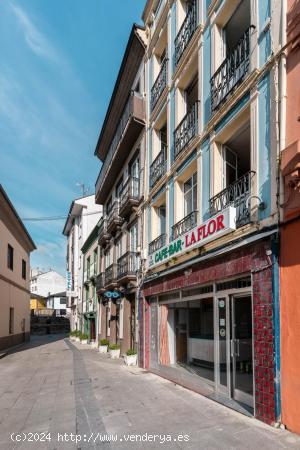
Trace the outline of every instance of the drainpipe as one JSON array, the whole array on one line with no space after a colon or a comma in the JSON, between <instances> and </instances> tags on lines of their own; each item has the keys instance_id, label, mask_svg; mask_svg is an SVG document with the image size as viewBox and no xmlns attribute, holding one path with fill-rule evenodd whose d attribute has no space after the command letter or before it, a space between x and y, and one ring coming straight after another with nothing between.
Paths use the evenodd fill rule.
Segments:
<instances>
[{"instance_id":1,"label":"drainpipe","mask_svg":"<svg viewBox=\"0 0 300 450\"><path fill-rule=\"evenodd\" d=\"M282 7L281 14L281 48L283 49L280 56L278 71L279 85L279 111L277 112L279 121L279 141L277 159L277 198L278 220L278 231L280 226L281 214L280 206L281 202L281 174L280 170L281 160L281 152L286 146L286 100L287 94L286 71L286 63L287 23L286 19L287 13L287 0L281 2ZM274 321L274 337L275 369L275 413L277 422L281 422L281 383L280 338L280 279L279 262L280 240L280 234L277 241L272 243L273 269L272 278L273 276L273 287L274 303L273 307Z\"/></svg>"}]
</instances>

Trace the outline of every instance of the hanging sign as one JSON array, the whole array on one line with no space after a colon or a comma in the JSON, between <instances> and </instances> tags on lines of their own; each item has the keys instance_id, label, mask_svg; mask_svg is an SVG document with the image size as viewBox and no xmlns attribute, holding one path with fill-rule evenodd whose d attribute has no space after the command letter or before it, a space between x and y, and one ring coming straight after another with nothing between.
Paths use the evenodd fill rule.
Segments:
<instances>
[{"instance_id":1,"label":"hanging sign","mask_svg":"<svg viewBox=\"0 0 300 450\"><path fill-rule=\"evenodd\" d=\"M108 299L117 299L121 297L122 297L122 293L118 291L105 291L103 294L104 297Z\"/></svg>"},{"instance_id":2,"label":"hanging sign","mask_svg":"<svg viewBox=\"0 0 300 450\"><path fill-rule=\"evenodd\" d=\"M184 235L166 245L149 256L148 263L150 268L162 263L166 262L173 257L177 257L184 253L197 247L203 246L207 243L236 229L236 210L233 206L228 208L184 234Z\"/></svg>"}]
</instances>

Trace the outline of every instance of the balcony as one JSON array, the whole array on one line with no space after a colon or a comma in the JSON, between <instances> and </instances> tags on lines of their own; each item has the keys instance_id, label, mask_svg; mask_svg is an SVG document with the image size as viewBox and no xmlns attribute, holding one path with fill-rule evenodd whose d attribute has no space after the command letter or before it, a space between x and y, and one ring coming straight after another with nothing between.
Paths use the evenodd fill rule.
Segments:
<instances>
[{"instance_id":1,"label":"balcony","mask_svg":"<svg viewBox=\"0 0 300 450\"><path fill-rule=\"evenodd\" d=\"M103 292L105 289L105 274L103 273L101 273L97 275L96 280L96 291L99 292Z\"/></svg>"},{"instance_id":2,"label":"balcony","mask_svg":"<svg viewBox=\"0 0 300 450\"><path fill-rule=\"evenodd\" d=\"M162 234L151 242L149 244L149 250L148 248L149 255L150 255L157 251L166 245L167 236L164 232L164 234Z\"/></svg>"},{"instance_id":3,"label":"balcony","mask_svg":"<svg viewBox=\"0 0 300 450\"><path fill-rule=\"evenodd\" d=\"M198 108L199 100L192 105L192 106L188 112L177 127L174 132L174 159L176 159L189 143L198 133Z\"/></svg>"},{"instance_id":4,"label":"balcony","mask_svg":"<svg viewBox=\"0 0 300 450\"><path fill-rule=\"evenodd\" d=\"M103 217L101 217L99 224L98 237L98 241L99 245L105 246L110 239L110 235L107 230L107 219Z\"/></svg>"},{"instance_id":5,"label":"balcony","mask_svg":"<svg viewBox=\"0 0 300 450\"><path fill-rule=\"evenodd\" d=\"M197 28L197 3L198 2L194 1L189 8L187 14L183 23L175 39L175 56L174 54L175 62L175 67L177 66L182 56Z\"/></svg>"},{"instance_id":6,"label":"balcony","mask_svg":"<svg viewBox=\"0 0 300 450\"><path fill-rule=\"evenodd\" d=\"M251 185L254 177L257 174L253 171L249 171L229 186L216 195L210 199L210 213L212 217L224 209L230 206L234 206L236 209L236 228L240 227L250 222L251 218L250 213L250 209L249 204L247 208L247 200L251 194Z\"/></svg>"},{"instance_id":7,"label":"balcony","mask_svg":"<svg viewBox=\"0 0 300 450\"><path fill-rule=\"evenodd\" d=\"M131 252L129 251L119 258L117 262L117 275L118 281L128 282L136 279L136 273L139 267L137 254L135 252Z\"/></svg>"},{"instance_id":8,"label":"balcony","mask_svg":"<svg viewBox=\"0 0 300 450\"><path fill-rule=\"evenodd\" d=\"M116 287L117 283L117 264L112 264L106 268L105 271L105 288L107 289Z\"/></svg>"},{"instance_id":9,"label":"balcony","mask_svg":"<svg viewBox=\"0 0 300 450\"><path fill-rule=\"evenodd\" d=\"M102 204L104 203L115 180L115 176L107 176L110 174L115 174L119 172L123 166L127 157L128 157L129 151L133 146L145 124L145 100L141 95L135 92L132 92L126 105L122 116L118 122L119 124L116 130L98 177L95 188L96 194L96 202Z\"/></svg>"},{"instance_id":10,"label":"balcony","mask_svg":"<svg viewBox=\"0 0 300 450\"><path fill-rule=\"evenodd\" d=\"M116 231L123 221L119 214L120 206L119 208L120 203L118 199L116 199L113 203L110 209L107 214L107 229L108 233L112 233Z\"/></svg>"},{"instance_id":11,"label":"balcony","mask_svg":"<svg viewBox=\"0 0 300 450\"><path fill-rule=\"evenodd\" d=\"M159 181L166 172L167 170L167 146L164 144L162 144L162 149L152 163L150 167L150 188L153 188L155 184Z\"/></svg>"},{"instance_id":12,"label":"balcony","mask_svg":"<svg viewBox=\"0 0 300 450\"><path fill-rule=\"evenodd\" d=\"M151 92L151 98L150 102L151 112L154 109L158 101L167 85L167 73L168 61L169 60L165 59L162 65L159 73L152 87Z\"/></svg>"},{"instance_id":13,"label":"balcony","mask_svg":"<svg viewBox=\"0 0 300 450\"><path fill-rule=\"evenodd\" d=\"M175 240L186 233L187 232L197 226L197 218L198 214L197 211L193 211L180 221L176 223L176 224L172 226L172 240Z\"/></svg>"},{"instance_id":14,"label":"balcony","mask_svg":"<svg viewBox=\"0 0 300 450\"><path fill-rule=\"evenodd\" d=\"M139 192L140 192L139 186L140 184L140 179L133 177L129 177L124 186L121 193L120 200L120 216L123 217L129 216L133 209L138 206L140 198Z\"/></svg>"},{"instance_id":15,"label":"balcony","mask_svg":"<svg viewBox=\"0 0 300 450\"><path fill-rule=\"evenodd\" d=\"M232 52L223 62L211 79L210 83L211 85L211 110L213 114L233 91L242 81L248 73L250 68L250 44L251 30L255 27L250 26L243 34Z\"/></svg>"}]
</instances>

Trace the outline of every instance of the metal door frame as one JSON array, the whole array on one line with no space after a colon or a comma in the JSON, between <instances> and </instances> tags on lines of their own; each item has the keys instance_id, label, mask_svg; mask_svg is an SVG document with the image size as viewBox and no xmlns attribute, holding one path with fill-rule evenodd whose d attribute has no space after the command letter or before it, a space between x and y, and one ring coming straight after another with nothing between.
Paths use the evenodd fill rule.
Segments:
<instances>
[{"instance_id":1,"label":"metal door frame","mask_svg":"<svg viewBox=\"0 0 300 450\"><path fill-rule=\"evenodd\" d=\"M234 299L245 297L250 297L251 305L252 341L252 367L254 367L254 354L253 347L254 343L253 338L253 301L252 290L238 293L237 292L231 293L229 291L215 295L214 298L214 304L215 312L214 317L215 341L214 345L215 359L215 384L216 392L225 395L233 400L242 402L254 408L254 378L253 381L253 394L252 396L237 389L235 389L236 369L236 361L234 353L232 351L233 342L234 338L233 334L234 330L233 324L234 320ZM226 316L226 320L225 324L226 328L226 355L227 387L220 384L220 357L219 320L219 300L225 299ZM232 363L232 374L231 371L231 361ZM253 371L253 378L254 376L254 369Z\"/></svg>"},{"instance_id":2,"label":"metal door frame","mask_svg":"<svg viewBox=\"0 0 300 450\"><path fill-rule=\"evenodd\" d=\"M251 344L252 352L252 369L254 375L254 363L253 340L253 301L251 293L246 293L242 294L236 294L230 295L230 315L231 313L230 321L232 332L232 343L230 347L230 357L232 360L232 370L231 391L231 395L234 400L239 401L246 404L251 407L254 407L254 379L252 383L253 391L252 396L240 390L235 387L236 383L236 356L235 352L232 352L232 346L234 346L235 336L235 300L240 298L249 297L251 304L251 315L252 337L252 346Z\"/></svg>"}]
</instances>

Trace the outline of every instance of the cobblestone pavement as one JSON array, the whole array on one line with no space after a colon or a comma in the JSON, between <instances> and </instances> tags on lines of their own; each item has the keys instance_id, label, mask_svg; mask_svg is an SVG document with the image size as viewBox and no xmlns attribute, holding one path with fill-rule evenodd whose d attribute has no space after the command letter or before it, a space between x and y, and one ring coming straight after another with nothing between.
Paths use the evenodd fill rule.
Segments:
<instances>
[{"instance_id":1,"label":"cobblestone pavement","mask_svg":"<svg viewBox=\"0 0 300 450\"><path fill-rule=\"evenodd\" d=\"M121 361L111 360L86 346L71 343L61 336L34 337L31 343L0 360L0 450L19 449L138 449L142 448L183 449L249 449L253 450L300 449L300 437L283 430L277 430L236 412L152 374L137 368L126 368ZM100 442L100 438L104 439L111 438L111 443ZM18 443L17 439L26 440Z\"/></svg>"}]
</instances>

